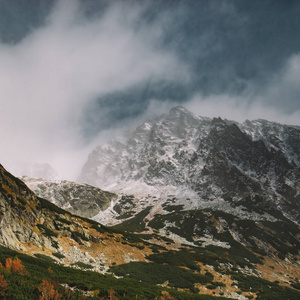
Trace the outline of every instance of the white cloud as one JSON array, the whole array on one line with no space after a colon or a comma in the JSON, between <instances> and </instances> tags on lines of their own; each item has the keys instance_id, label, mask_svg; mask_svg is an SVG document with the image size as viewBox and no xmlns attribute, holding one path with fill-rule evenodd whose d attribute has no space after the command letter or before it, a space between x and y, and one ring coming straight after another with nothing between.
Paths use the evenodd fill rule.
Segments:
<instances>
[{"instance_id":1,"label":"white cloud","mask_svg":"<svg viewBox=\"0 0 300 300\"><path fill-rule=\"evenodd\" d=\"M155 47L155 38L160 35L159 26L150 28L136 28L136 24L143 11L143 5L127 6L119 2L111 5L101 18L89 20L80 15L78 3L70 1L59 1L53 12L48 18L44 26L35 30L16 45L0 45L0 137L3 142L0 152L1 160L4 164L18 159L44 161L50 162L65 177L77 177L73 174L84 159L87 150L82 150L79 120L85 106L96 97L111 92L122 90L145 81L158 80L176 81L186 77L188 70L172 53L167 53Z\"/></svg>"}]
</instances>

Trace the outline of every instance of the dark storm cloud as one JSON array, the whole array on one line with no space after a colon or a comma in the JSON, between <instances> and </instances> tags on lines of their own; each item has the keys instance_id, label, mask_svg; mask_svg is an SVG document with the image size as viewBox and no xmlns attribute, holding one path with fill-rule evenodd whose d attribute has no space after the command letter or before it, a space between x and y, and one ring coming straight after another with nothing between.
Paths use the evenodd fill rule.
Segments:
<instances>
[{"instance_id":1,"label":"dark storm cloud","mask_svg":"<svg viewBox=\"0 0 300 300\"><path fill-rule=\"evenodd\" d=\"M190 67L191 77L189 81L177 83L145 82L131 89L101 97L95 102L87 115L87 131L107 125L111 120L130 119L135 115L140 115L147 107L152 98L162 101L172 101L177 103L184 104L199 93L204 97L208 97L224 95L235 97L239 97L239 106L246 106L250 103L258 101L263 104L276 106L279 111L293 111L299 108L299 88L295 86L288 88L289 84L285 83L285 91L275 97L270 94L270 89L277 85L281 86L281 82L284 71L289 67L291 58L300 52L300 39L298 33L300 26L300 3L296 1L189 1L153 1L141 15L138 21L140 28L159 27L161 34L155 42L156 46L175 54L179 59ZM92 114L97 112L97 104L99 109L104 106L112 106L106 120L99 120Z\"/></svg>"},{"instance_id":2,"label":"dark storm cloud","mask_svg":"<svg viewBox=\"0 0 300 300\"><path fill-rule=\"evenodd\" d=\"M199 88L208 93L215 92L224 92L239 93L247 89L248 85L263 86L271 78L274 73L280 71L291 56L298 53L300 49L300 40L298 34L300 23L299 15L300 11L300 2L291 1L209 1L203 6L203 1L190 1L185 4L186 9L179 23L174 22L167 33L168 38L167 45L176 49L183 59L192 65L197 75L196 82L201 84Z\"/></svg>"}]
</instances>

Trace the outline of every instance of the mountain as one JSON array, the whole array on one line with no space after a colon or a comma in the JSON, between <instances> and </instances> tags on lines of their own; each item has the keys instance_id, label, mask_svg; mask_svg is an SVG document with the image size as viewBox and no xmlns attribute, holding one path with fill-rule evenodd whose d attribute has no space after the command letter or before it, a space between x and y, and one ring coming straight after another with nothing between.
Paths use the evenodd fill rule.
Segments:
<instances>
[{"instance_id":1,"label":"mountain","mask_svg":"<svg viewBox=\"0 0 300 300\"><path fill-rule=\"evenodd\" d=\"M77 184L77 183L64 180L50 180L39 178L32 178L24 176L21 178L32 191L39 197L50 200L53 203L71 213L87 218L93 218L105 210L117 199L117 195L86 184Z\"/></svg>"},{"instance_id":2,"label":"mountain","mask_svg":"<svg viewBox=\"0 0 300 300\"><path fill-rule=\"evenodd\" d=\"M299 268L300 230L299 232L300 210L300 127L280 124L263 120L247 121L242 124L219 118L212 119L196 116L182 107L174 107L169 113L145 122L132 132L94 149L83 167L78 180L103 188L121 195L112 208L114 215L109 211L110 216L115 216L107 223L118 229L139 233L165 246L177 244L177 249L184 247L207 249L241 255L251 262L252 253L274 261L283 260ZM272 280L281 276L273 270Z\"/></svg>"},{"instance_id":3,"label":"mountain","mask_svg":"<svg viewBox=\"0 0 300 300\"><path fill-rule=\"evenodd\" d=\"M41 299L47 295L49 299L85 299L89 297L100 299L213 299L215 295L220 299L234 298L239 299L299 299L299 248L299 226L283 217L276 221L253 221L235 218L233 215L215 210L183 210L175 205L164 205L163 209L170 213L153 216L148 225L154 232L146 234L130 234L69 213L46 200L38 197L19 179L10 174L0 164L0 296L9 299ZM143 231L145 227L144 217L152 210L148 207L130 219L118 225L133 231ZM113 204L113 210L119 211L137 202L134 195L121 195L117 204ZM258 240L264 247L253 247ZM198 240L193 239L195 230L198 235ZM88 186L84 185L79 188L92 189ZM243 235L237 233L243 228ZM70 188L70 184L60 186ZM100 275L107 272L112 275ZM65 193L68 198L71 193Z\"/></svg>"},{"instance_id":4,"label":"mountain","mask_svg":"<svg viewBox=\"0 0 300 300\"><path fill-rule=\"evenodd\" d=\"M283 213L288 219L300 223L300 171L299 167L300 155L300 127L284 125L263 120L247 121L242 124L218 118L210 119L197 116L191 113L182 107L174 107L168 115L163 115L153 120L145 122L130 134L114 140L93 150L83 168L78 180L110 191L137 195L140 200L135 205L144 208L149 205L153 206L153 202L147 195L155 196L162 203L166 204L169 198L175 197L177 205L183 205L184 209L216 208L239 217L246 214L249 219L275 220L277 213ZM158 210L162 206L157 204Z\"/></svg>"},{"instance_id":5,"label":"mountain","mask_svg":"<svg viewBox=\"0 0 300 300\"><path fill-rule=\"evenodd\" d=\"M146 122L132 132L96 148L90 155L79 178L85 184L56 180L22 178L33 190L28 189L25 183L0 167L0 245L19 251L19 256L6 248L0 247L0 291L9 274L4 267L5 259L20 256L32 274L36 272L35 281L30 283L32 296L27 299L38 299L38 288L41 283L39 272L47 273L47 270L35 269L32 265L51 267L59 284L56 289L60 291L61 286L74 287L83 295L101 298L112 298L114 291L119 299L153 299L161 297L165 299L210 299L214 296L238 299L299 299L300 279L299 172L299 127L283 125L263 120L247 121L243 124L218 118L213 119L198 117L181 107L175 107L167 114ZM25 294L29 292L13 282L21 282L11 277L11 288L4 291L8 298L20 287ZM94 220L77 216L72 213L79 213ZM54 204L69 209L68 213ZM65 266L78 269L69 271ZM99 273L105 274L99 279ZM70 273L77 274L70 278ZM84 269L84 274L79 269Z\"/></svg>"}]
</instances>

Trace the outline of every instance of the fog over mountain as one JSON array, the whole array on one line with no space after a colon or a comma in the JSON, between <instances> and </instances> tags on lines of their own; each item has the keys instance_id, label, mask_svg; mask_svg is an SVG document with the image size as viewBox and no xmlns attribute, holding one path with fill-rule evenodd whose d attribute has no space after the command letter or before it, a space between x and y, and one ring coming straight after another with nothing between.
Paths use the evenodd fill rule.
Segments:
<instances>
[{"instance_id":1,"label":"fog over mountain","mask_svg":"<svg viewBox=\"0 0 300 300\"><path fill-rule=\"evenodd\" d=\"M114 1L70 0L50 1L0 0L0 115L1 161L9 170L21 162L49 163L63 178L70 179L76 178L91 149L128 128L134 128L143 121L169 111L172 106L181 105L198 115L206 117L220 117L241 122L261 118L288 124L300 125L300 73L299 1L233 1L202 0L168 1Z\"/></svg>"}]
</instances>

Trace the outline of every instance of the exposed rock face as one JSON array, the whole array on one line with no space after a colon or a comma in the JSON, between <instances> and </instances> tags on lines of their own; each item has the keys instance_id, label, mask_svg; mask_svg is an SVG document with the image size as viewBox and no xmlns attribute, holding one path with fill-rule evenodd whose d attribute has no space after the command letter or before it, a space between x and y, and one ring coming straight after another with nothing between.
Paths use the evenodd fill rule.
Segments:
<instances>
[{"instance_id":1,"label":"exposed rock face","mask_svg":"<svg viewBox=\"0 0 300 300\"><path fill-rule=\"evenodd\" d=\"M33 227L35 226L40 215L37 208L39 204L33 192L29 190L23 182L14 177L9 173L0 165L0 225L1 229L0 234L0 243L6 246L10 246L18 249L22 249L22 243L26 243L30 241L33 234Z\"/></svg>"},{"instance_id":2,"label":"exposed rock face","mask_svg":"<svg viewBox=\"0 0 300 300\"><path fill-rule=\"evenodd\" d=\"M95 186L109 186L113 184L117 185L125 181L141 181L151 185L181 185L186 183L186 164L197 148L199 133L206 135L206 126L209 125L209 119L197 117L180 108L171 110L170 115L164 115L153 121L146 122L140 126L127 138L121 138L114 140L110 143L96 148L89 156L87 163L84 166L78 180L89 183Z\"/></svg>"},{"instance_id":3,"label":"exposed rock face","mask_svg":"<svg viewBox=\"0 0 300 300\"><path fill-rule=\"evenodd\" d=\"M300 147L300 127L283 125L263 120L247 121L243 124L218 118L210 119L196 116L180 106L172 109L168 115L163 115L154 120L145 122L130 134L94 149L83 168L79 180L113 191L126 194L114 204L110 225L133 232L144 232L156 234L159 240L162 236L164 241L198 247L217 246L222 248L243 247L260 254L298 260L300 241L299 237L300 207L300 171L299 167Z\"/></svg>"},{"instance_id":4,"label":"exposed rock face","mask_svg":"<svg viewBox=\"0 0 300 300\"><path fill-rule=\"evenodd\" d=\"M296 126L289 126L261 120L240 124L218 118L213 119L198 117L181 107L176 107L171 110L169 114L144 123L128 136L116 139L107 144L97 147L89 156L88 160L84 166L78 180L84 182L113 191L133 193L137 195L137 191L144 190L144 195L151 194L153 190L160 191L160 197L163 192L177 195L182 201L184 208L212 207L221 202L232 207L242 206L250 211L255 209L271 214L275 211L279 211L292 220L300 223L300 171L299 167L300 155L300 128ZM183 190L190 191L190 196L178 196ZM248 209L251 202L252 209Z\"/></svg>"},{"instance_id":5,"label":"exposed rock face","mask_svg":"<svg viewBox=\"0 0 300 300\"><path fill-rule=\"evenodd\" d=\"M91 218L98 214L99 212L107 209L110 205L112 200L116 200L117 196L114 194L86 184L76 184L76 183L64 180L63 181L59 180L53 181L26 177L22 177L22 180L40 197L48 200L71 213L87 218Z\"/></svg>"},{"instance_id":6,"label":"exposed rock face","mask_svg":"<svg viewBox=\"0 0 300 300\"><path fill-rule=\"evenodd\" d=\"M132 260L144 261L145 254L150 254L151 250L145 246L138 248L139 242L135 245L127 241L127 238L120 234L116 234L105 228L101 225L95 222L90 222L77 216L71 215L48 201L38 197L20 180L9 173L0 165L0 244L15 249L21 250L32 255L36 253L50 255L57 254L64 259L61 261L66 264L75 264L79 262L88 264L95 270L101 272L106 272L111 264L122 264L127 261L129 256ZM59 260L54 255L53 258Z\"/></svg>"}]
</instances>

